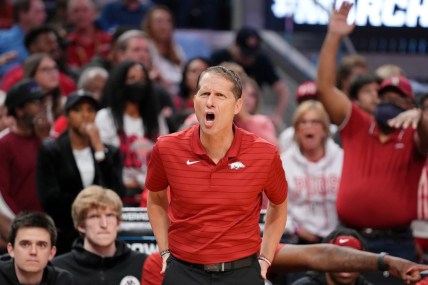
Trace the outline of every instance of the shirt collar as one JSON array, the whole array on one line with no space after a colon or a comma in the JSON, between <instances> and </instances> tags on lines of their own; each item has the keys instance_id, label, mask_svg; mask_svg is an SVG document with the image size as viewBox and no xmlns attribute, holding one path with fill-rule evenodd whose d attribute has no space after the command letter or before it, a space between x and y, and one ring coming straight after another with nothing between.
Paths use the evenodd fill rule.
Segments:
<instances>
[{"instance_id":1,"label":"shirt collar","mask_svg":"<svg viewBox=\"0 0 428 285\"><path fill-rule=\"evenodd\" d=\"M240 149L242 138L242 129L241 129L234 124L233 126L234 134L234 138L231 146L227 152L225 156L229 159L232 158L237 157ZM207 155L207 153L200 140L199 134L200 130L200 124L193 126L191 132L192 132L191 137L192 137L191 142L191 148L194 153L198 155Z\"/></svg>"}]
</instances>

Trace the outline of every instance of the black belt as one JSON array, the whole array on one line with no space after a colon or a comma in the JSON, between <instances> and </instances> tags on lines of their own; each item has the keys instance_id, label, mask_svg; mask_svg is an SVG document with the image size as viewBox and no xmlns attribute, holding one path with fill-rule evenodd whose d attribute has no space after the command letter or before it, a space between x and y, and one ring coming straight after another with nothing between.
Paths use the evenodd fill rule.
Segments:
<instances>
[{"instance_id":1,"label":"black belt","mask_svg":"<svg viewBox=\"0 0 428 285\"><path fill-rule=\"evenodd\" d=\"M411 230L409 226L405 226L407 227L398 228L386 229L377 229L367 228L359 229L358 231L362 236L370 239L371 238L403 238L411 234Z\"/></svg>"},{"instance_id":2,"label":"black belt","mask_svg":"<svg viewBox=\"0 0 428 285\"><path fill-rule=\"evenodd\" d=\"M211 264L199 264L191 263L178 259L175 256L174 258L179 262L186 265L203 270L207 272L224 272L246 267L250 267L252 263L256 260L257 260L257 254L253 254L253 255L240 259L228 262L217 263Z\"/></svg>"}]
</instances>

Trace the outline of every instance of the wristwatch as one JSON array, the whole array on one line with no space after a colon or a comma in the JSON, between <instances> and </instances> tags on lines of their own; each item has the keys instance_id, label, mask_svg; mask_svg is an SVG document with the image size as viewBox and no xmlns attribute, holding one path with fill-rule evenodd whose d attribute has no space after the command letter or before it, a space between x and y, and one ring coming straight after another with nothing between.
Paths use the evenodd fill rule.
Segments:
<instances>
[{"instance_id":1,"label":"wristwatch","mask_svg":"<svg viewBox=\"0 0 428 285\"><path fill-rule=\"evenodd\" d=\"M103 151L96 151L94 154L94 156L97 162L100 162L104 160L105 158L105 152Z\"/></svg>"}]
</instances>

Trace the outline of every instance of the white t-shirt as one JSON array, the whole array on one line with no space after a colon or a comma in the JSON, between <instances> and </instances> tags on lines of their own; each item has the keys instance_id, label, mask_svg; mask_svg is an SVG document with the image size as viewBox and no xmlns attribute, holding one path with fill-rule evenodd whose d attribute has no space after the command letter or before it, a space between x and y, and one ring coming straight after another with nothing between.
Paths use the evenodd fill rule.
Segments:
<instances>
[{"instance_id":1,"label":"white t-shirt","mask_svg":"<svg viewBox=\"0 0 428 285\"><path fill-rule=\"evenodd\" d=\"M78 168L80 173L81 180L84 187L87 187L93 184L94 179L95 175L95 170L94 161L91 150L88 146L86 148L79 150L73 150L73 154Z\"/></svg>"}]
</instances>

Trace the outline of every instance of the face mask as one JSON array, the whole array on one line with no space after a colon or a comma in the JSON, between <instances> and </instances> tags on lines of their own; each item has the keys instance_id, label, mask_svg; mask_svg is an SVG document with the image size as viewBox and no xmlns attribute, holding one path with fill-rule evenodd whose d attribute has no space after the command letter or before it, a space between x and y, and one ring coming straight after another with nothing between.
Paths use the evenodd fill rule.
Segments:
<instances>
[{"instance_id":1,"label":"face mask","mask_svg":"<svg viewBox=\"0 0 428 285\"><path fill-rule=\"evenodd\" d=\"M126 85L125 89L125 93L126 99L132 101L137 102L139 103L143 101L144 97L148 91L148 87L147 83L139 83L141 82L137 83Z\"/></svg>"},{"instance_id":2,"label":"face mask","mask_svg":"<svg viewBox=\"0 0 428 285\"><path fill-rule=\"evenodd\" d=\"M397 116L405 110L392 103L379 103L374 112L374 116L378 124L381 129L388 129L392 128L388 125L388 120L389 120Z\"/></svg>"}]
</instances>

